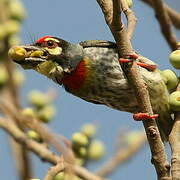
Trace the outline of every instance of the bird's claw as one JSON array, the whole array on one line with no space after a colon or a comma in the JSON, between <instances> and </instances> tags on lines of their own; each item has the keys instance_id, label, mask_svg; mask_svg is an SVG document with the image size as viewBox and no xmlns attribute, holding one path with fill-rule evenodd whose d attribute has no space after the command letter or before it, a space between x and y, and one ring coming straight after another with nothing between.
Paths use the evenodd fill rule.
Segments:
<instances>
[{"instance_id":1,"label":"bird's claw","mask_svg":"<svg viewBox=\"0 0 180 180\"><path fill-rule=\"evenodd\" d=\"M138 59L139 56L136 54L130 54L129 56L128 54L128 58L120 58L119 61L121 63L127 63L134 62L132 61ZM137 66L138 65L150 71L154 71L157 67L156 65L144 63L142 62L137 62Z\"/></svg>"},{"instance_id":2,"label":"bird's claw","mask_svg":"<svg viewBox=\"0 0 180 180\"><path fill-rule=\"evenodd\" d=\"M157 66L152 64L143 63L141 62L137 62L137 66L138 65L150 71L152 71L156 70Z\"/></svg>"},{"instance_id":3,"label":"bird's claw","mask_svg":"<svg viewBox=\"0 0 180 180\"><path fill-rule=\"evenodd\" d=\"M133 118L134 120L139 121L151 119L155 119L160 115L156 114L151 115L147 113L135 113L137 114L133 114Z\"/></svg>"}]
</instances>

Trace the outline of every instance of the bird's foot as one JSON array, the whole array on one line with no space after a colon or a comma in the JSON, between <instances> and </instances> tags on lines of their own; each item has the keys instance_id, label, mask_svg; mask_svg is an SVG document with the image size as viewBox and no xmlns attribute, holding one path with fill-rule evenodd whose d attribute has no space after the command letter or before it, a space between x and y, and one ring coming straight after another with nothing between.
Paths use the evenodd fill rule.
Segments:
<instances>
[{"instance_id":1,"label":"bird's foot","mask_svg":"<svg viewBox=\"0 0 180 180\"><path fill-rule=\"evenodd\" d=\"M151 115L148 113L135 113L137 114L133 114L133 119L137 121L141 121L151 119L155 119L160 115L157 114Z\"/></svg>"},{"instance_id":2,"label":"bird's foot","mask_svg":"<svg viewBox=\"0 0 180 180\"><path fill-rule=\"evenodd\" d=\"M125 58L120 58L119 61L121 63L127 63L134 62L132 61L138 59L139 56L136 54L132 54L127 56L129 57L127 59ZM157 67L156 65L144 63L145 62L137 62L137 66L138 65L150 71L154 71Z\"/></svg>"}]
</instances>

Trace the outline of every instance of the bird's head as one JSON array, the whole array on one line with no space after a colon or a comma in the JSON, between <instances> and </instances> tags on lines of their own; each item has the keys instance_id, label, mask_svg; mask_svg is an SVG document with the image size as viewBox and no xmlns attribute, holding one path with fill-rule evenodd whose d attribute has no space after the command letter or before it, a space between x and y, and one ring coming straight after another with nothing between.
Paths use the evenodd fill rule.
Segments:
<instances>
[{"instance_id":1,"label":"bird's head","mask_svg":"<svg viewBox=\"0 0 180 180\"><path fill-rule=\"evenodd\" d=\"M15 62L19 64L25 69L33 69L42 74L56 81L58 77L59 82L65 75L69 74L74 71L79 63L82 59L83 55L83 47L77 44L73 44L61 39L55 37L49 36L44 36L36 41L34 44L29 45L25 45L12 47L9 51L9 55L11 59Z\"/></svg>"}]
</instances>

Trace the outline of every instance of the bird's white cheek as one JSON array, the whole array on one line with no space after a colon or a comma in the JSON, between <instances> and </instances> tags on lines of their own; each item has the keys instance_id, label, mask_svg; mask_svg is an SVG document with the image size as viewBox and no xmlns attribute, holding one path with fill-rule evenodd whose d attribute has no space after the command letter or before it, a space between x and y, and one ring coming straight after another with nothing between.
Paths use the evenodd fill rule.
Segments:
<instances>
[{"instance_id":1,"label":"bird's white cheek","mask_svg":"<svg viewBox=\"0 0 180 180\"><path fill-rule=\"evenodd\" d=\"M60 55L62 52L62 48L61 47L57 47L52 49L46 48L45 49L50 53L48 54L55 55Z\"/></svg>"}]
</instances>

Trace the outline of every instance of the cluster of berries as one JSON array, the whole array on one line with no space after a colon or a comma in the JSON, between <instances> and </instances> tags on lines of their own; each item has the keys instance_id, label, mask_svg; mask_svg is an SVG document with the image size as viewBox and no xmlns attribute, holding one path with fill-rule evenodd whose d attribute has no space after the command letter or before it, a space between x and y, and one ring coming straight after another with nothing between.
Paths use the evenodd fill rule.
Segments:
<instances>
[{"instance_id":1,"label":"cluster of berries","mask_svg":"<svg viewBox=\"0 0 180 180\"><path fill-rule=\"evenodd\" d=\"M72 135L72 148L75 155L76 161L77 164L82 166L86 165L89 160L97 160L101 159L104 155L105 151L105 147L102 141L95 139L94 138L97 130L95 125L93 124L88 123L83 126L82 127L80 131L81 132L77 132ZM80 177L76 176L74 176L70 178L67 178L71 175L69 175L64 172L59 172L54 178L54 180L63 180L67 179L78 180L82 180Z\"/></svg>"},{"instance_id":2,"label":"cluster of berries","mask_svg":"<svg viewBox=\"0 0 180 180\"><path fill-rule=\"evenodd\" d=\"M31 107L24 108L22 111L22 115L30 117L35 118L44 123L48 123L54 118L56 111L56 110L52 103L52 98L45 93L35 90L33 91L31 91L28 95L28 101L30 105L31 103ZM37 141L41 142L41 138L39 134L33 130L28 130L27 133L28 137Z\"/></svg>"},{"instance_id":3,"label":"cluster of berries","mask_svg":"<svg viewBox=\"0 0 180 180\"><path fill-rule=\"evenodd\" d=\"M5 86L6 88L7 82L8 84L9 76L7 70L4 64L2 63L0 63L0 90L2 90ZM14 80L14 83L18 86L20 86L24 83L25 79L24 73L21 71L16 69L15 72L14 70L12 76Z\"/></svg>"},{"instance_id":4,"label":"cluster of berries","mask_svg":"<svg viewBox=\"0 0 180 180\"><path fill-rule=\"evenodd\" d=\"M176 90L177 86L180 82L180 77L176 77L178 76L171 70L167 69L167 70L162 71L162 76L163 74L164 81L170 93L169 99L169 103L172 111L174 112L176 111L180 111L180 91L178 91ZM170 62L175 69L180 69L180 50L178 49L171 53L169 57L170 61ZM179 45L180 47L180 42Z\"/></svg>"},{"instance_id":5,"label":"cluster of berries","mask_svg":"<svg viewBox=\"0 0 180 180\"><path fill-rule=\"evenodd\" d=\"M25 17L25 11L22 4L19 0L1 0L1 8L3 9L0 9L2 18L0 20L0 89L1 89L6 86L7 83L9 79L9 76L5 66L4 65L4 60L7 60L7 48L20 43L19 37L18 37L17 33L20 31L20 27L22 22ZM14 71L12 75L13 75L14 81L16 84L17 85L21 85L24 81L24 75L21 71L17 70L15 71Z\"/></svg>"},{"instance_id":6,"label":"cluster of berries","mask_svg":"<svg viewBox=\"0 0 180 180\"><path fill-rule=\"evenodd\" d=\"M4 52L4 51L7 47L7 42L9 47L20 43L20 40L17 34L20 30L21 24L25 17L25 11L22 4L20 0L1 0L1 6L3 9L1 12L3 17L5 17L0 20L0 53Z\"/></svg>"}]
</instances>

